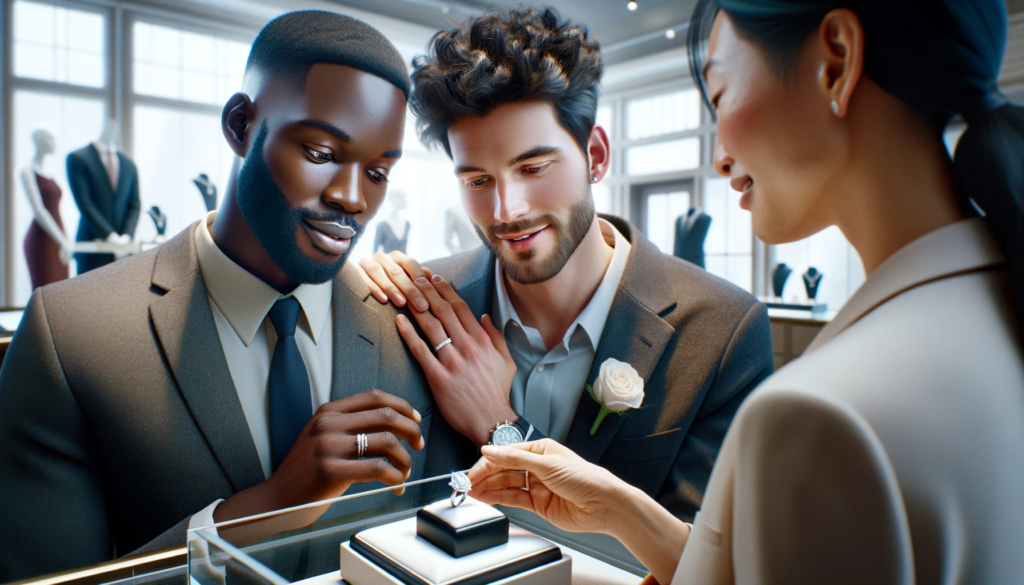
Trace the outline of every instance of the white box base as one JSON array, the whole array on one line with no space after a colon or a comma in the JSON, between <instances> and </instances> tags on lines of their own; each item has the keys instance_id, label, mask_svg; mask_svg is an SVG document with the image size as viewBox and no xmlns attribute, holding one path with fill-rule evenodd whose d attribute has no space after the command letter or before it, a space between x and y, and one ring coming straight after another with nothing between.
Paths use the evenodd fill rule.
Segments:
<instances>
[{"instance_id":1,"label":"white box base","mask_svg":"<svg viewBox=\"0 0 1024 585\"><path fill-rule=\"evenodd\" d=\"M496 565L511 552L514 559L519 556L510 550L504 553L501 549L531 549L551 546L548 542L517 526L511 526L509 544L458 558L453 558L416 535L415 517L388 525L386 537L387 548L393 551L401 551L404 565L412 569L411 573L418 575L421 585L454 585ZM404 585L406 584L354 550L347 541L340 546L340 572L343 579L353 585ZM560 560L493 582L494 585L569 585L572 580L572 558L564 554Z\"/></svg>"}]
</instances>

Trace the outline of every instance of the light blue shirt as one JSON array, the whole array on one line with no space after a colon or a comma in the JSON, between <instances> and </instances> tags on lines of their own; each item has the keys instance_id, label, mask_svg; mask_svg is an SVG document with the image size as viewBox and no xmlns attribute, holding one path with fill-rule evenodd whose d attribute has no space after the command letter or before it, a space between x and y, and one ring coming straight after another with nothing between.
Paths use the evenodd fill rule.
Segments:
<instances>
[{"instance_id":1,"label":"light blue shirt","mask_svg":"<svg viewBox=\"0 0 1024 585\"><path fill-rule=\"evenodd\" d=\"M561 443L565 442L595 356L598 345L626 264L632 244L609 222L599 219L602 236L614 249L612 258L601 282L588 304L569 327L560 343L548 351L538 330L523 324L509 298L499 264L495 271L496 283L491 315L497 316L495 322L502 331L517 369L510 393L510 403L513 410L542 434Z\"/></svg>"}]
</instances>

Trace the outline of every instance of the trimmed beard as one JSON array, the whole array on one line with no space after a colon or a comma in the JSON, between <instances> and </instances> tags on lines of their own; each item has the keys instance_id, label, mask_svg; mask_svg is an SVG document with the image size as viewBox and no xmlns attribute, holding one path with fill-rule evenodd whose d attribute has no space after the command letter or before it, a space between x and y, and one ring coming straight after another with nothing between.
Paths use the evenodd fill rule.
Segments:
<instances>
[{"instance_id":1,"label":"trimmed beard","mask_svg":"<svg viewBox=\"0 0 1024 585\"><path fill-rule=\"evenodd\" d=\"M474 221L474 228L481 239L496 257L502 270L507 277L520 284L529 285L544 282L554 277L563 269L590 229L596 212L588 177L579 198L568 210L568 218L564 220L552 214L548 214L532 220L517 221L490 227L486 236ZM519 260L511 260L506 257L500 234L515 233L526 231L537 226L548 224L556 240L554 249L548 259L535 259L536 253L533 249L515 253Z\"/></svg>"},{"instance_id":2,"label":"trimmed beard","mask_svg":"<svg viewBox=\"0 0 1024 585\"><path fill-rule=\"evenodd\" d=\"M265 119L259 133L239 173L236 200L240 212L261 245L273 261L292 282L307 284L320 284L333 279L338 273L357 242L365 227L359 224L350 213L316 213L301 207L290 208L286 196L274 180L264 159L264 144L267 137L267 124ZM356 233L348 249L338 260L331 262L322 262L309 258L299 249L296 239L303 219L336 223L353 228Z\"/></svg>"}]
</instances>

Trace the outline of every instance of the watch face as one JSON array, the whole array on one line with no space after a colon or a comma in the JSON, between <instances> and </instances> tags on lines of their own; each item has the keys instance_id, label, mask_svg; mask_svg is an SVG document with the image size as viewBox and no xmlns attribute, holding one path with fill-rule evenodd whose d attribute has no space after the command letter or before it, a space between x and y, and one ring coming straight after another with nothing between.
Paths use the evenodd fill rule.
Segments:
<instances>
[{"instance_id":1,"label":"watch face","mask_svg":"<svg viewBox=\"0 0 1024 585\"><path fill-rule=\"evenodd\" d=\"M492 436L492 445L502 446L514 444L522 442L522 437L518 430L511 426L502 426L495 430Z\"/></svg>"}]
</instances>

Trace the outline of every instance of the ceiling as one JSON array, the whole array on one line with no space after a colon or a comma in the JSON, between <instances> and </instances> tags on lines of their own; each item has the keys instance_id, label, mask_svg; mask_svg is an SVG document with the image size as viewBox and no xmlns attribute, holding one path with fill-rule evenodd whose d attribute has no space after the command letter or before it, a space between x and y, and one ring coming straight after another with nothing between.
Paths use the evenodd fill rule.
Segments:
<instances>
[{"instance_id":1,"label":"ceiling","mask_svg":"<svg viewBox=\"0 0 1024 585\"><path fill-rule=\"evenodd\" d=\"M683 46L685 42L685 25L697 0L637 0L639 6L634 12L627 9L625 0L548 0L535 6L547 6L557 9L564 19L587 26L589 37L601 43L605 64L610 65ZM479 15L493 9L506 10L521 5L522 1L489 0L332 0L337 4L385 15L436 29L449 28L469 17ZM665 33L670 28L676 30L675 39L668 39Z\"/></svg>"}]
</instances>

